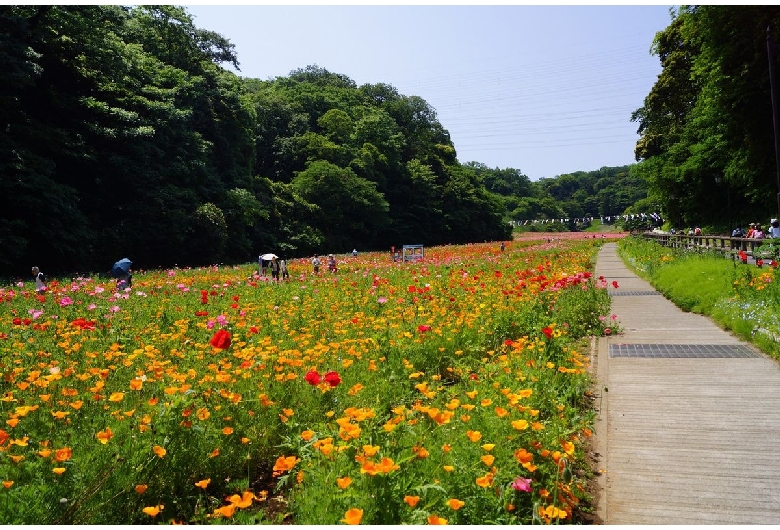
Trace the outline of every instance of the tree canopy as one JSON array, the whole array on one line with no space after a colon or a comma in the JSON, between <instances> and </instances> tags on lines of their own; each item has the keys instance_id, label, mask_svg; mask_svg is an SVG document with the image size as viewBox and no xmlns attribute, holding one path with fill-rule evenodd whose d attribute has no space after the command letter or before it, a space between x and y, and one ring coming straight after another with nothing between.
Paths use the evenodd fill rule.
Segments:
<instances>
[{"instance_id":1,"label":"tree canopy","mask_svg":"<svg viewBox=\"0 0 780 530\"><path fill-rule=\"evenodd\" d=\"M173 6L122 6L0 5L0 193L7 199L0 213L0 275L20 276L34 264L49 272L106 272L115 260L128 256L141 268L248 262L260 252L273 251L291 257L320 253L383 249L407 243L439 244L510 239L513 218L616 215L642 195L644 182L626 167L533 183L516 168L490 168L478 162L459 163L453 142L430 104L418 96L402 94L386 82L358 86L351 78L312 64L271 80L243 78L223 68L224 64L240 67L233 45L224 36L195 26L185 8ZM622 188L640 182L639 196ZM648 110L647 129L656 127Z\"/></svg>"},{"instance_id":2,"label":"tree canopy","mask_svg":"<svg viewBox=\"0 0 780 530\"><path fill-rule=\"evenodd\" d=\"M656 35L651 51L660 58L662 71L642 106L632 114L640 136L635 153L638 164L635 171L647 180L651 199L659 204L673 224L682 227L701 223L726 228L729 214L733 222L760 221L766 223L770 217L777 217L777 180L767 48L767 29L775 42L780 41L780 8L776 6L705 6L683 6L672 14L671 24Z\"/></svg>"}]
</instances>

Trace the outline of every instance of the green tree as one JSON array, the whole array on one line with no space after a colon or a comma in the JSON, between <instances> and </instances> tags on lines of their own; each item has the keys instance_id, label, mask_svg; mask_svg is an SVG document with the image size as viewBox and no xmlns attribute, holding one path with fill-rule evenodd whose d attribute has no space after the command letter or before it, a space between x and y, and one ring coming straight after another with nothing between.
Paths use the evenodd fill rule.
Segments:
<instances>
[{"instance_id":1,"label":"green tree","mask_svg":"<svg viewBox=\"0 0 780 530\"><path fill-rule=\"evenodd\" d=\"M295 177L291 184L293 188L305 201L319 205L319 222L317 226L325 236L327 242L336 251L345 251L357 246L371 249L378 234L388 226L390 220L388 214L389 207L387 202L377 190L375 184L359 177L350 168L341 168L325 161L317 161L312 163Z\"/></svg>"}]
</instances>

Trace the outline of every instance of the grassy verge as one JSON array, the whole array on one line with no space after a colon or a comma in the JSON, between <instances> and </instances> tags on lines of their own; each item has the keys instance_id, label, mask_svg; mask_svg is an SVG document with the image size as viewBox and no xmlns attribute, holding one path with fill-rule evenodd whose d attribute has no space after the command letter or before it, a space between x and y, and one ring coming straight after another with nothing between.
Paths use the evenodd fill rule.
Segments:
<instances>
[{"instance_id":1,"label":"grassy verge","mask_svg":"<svg viewBox=\"0 0 780 530\"><path fill-rule=\"evenodd\" d=\"M631 237L619 241L618 252L627 264L639 275L648 281L660 292L685 311L690 311L709 316L718 324L776 359L780 359L780 290L776 268L765 265L760 267L725 258L721 254L682 249L665 248L652 241Z\"/></svg>"}]
</instances>

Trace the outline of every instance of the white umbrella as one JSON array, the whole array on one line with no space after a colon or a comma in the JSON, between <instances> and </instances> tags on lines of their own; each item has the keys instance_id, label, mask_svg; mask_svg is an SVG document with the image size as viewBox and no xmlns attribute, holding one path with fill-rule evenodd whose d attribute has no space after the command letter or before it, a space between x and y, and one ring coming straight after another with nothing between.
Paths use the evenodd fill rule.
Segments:
<instances>
[{"instance_id":1,"label":"white umbrella","mask_svg":"<svg viewBox=\"0 0 780 530\"><path fill-rule=\"evenodd\" d=\"M260 259L265 261L269 261L275 258L279 259L278 258L278 256L272 253L267 253L260 256Z\"/></svg>"}]
</instances>

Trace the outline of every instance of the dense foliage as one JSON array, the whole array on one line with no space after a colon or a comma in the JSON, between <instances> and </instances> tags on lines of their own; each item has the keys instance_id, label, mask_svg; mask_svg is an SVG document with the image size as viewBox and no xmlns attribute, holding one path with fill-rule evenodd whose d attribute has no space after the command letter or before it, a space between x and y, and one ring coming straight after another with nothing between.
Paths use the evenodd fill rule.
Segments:
<instances>
[{"instance_id":1,"label":"dense foliage","mask_svg":"<svg viewBox=\"0 0 780 530\"><path fill-rule=\"evenodd\" d=\"M386 249L408 243L435 244L510 239L511 220L617 215L644 195L644 185L624 166L533 182L516 169L489 168L477 162L459 163L452 141L430 105L420 97L403 95L386 83L359 85L347 77L313 65L291 72L289 76L263 80L240 77L219 65L239 66L233 45L221 35L196 27L186 9L173 6L24 6L0 6L0 193L7 199L0 214L0 276L19 278L36 264L48 273L106 271L117 258L130 257L138 269L164 266L246 262L269 250L290 257L352 250Z\"/></svg>"},{"instance_id":2,"label":"dense foliage","mask_svg":"<svg viewBox=\"0 0 780 530\"><path fill-rule=\"evenodd\" d=\"M673 226L682 227L707 224L724 229L730 224L758 221L765 223L772 217L778 217L776 196L778 192L767 43L767 29L775 43L780 41L780 6L703 5L682 7L674 13L672 23L655 37L652 50L660 59L662 71L642 107L634 112L632 119L638 123L641 137L636 147L637 173L645 177L649 183L651 200L659 204Z\"/></svg>"},{"instance_id":3,"label":"dense foliage","mask_svg":"<svg viewBox=\"0 0 780 530\"><path fill-rule=\"evenodd\" d=\"M357 87L350 79L313 66L272 81L245 80L220 67L218 63L238 63L231 44L221 36L195 27L186 11L179 7L65 6L1 6L0 39L3 43L0 97L0 192L8 199L0 217L0 272L19 274L19 263L38 263L46 270L105 270L119 257L129 255L140 266L249 261L251 256L268 249L296 255L312 252L375 248L393 244L508 239L510 231L495 198L482 187L473 172L458 165L449 135L438 122L434 110L420 98L403 96L385 84Z\"/></svg>"}]
</instances>

